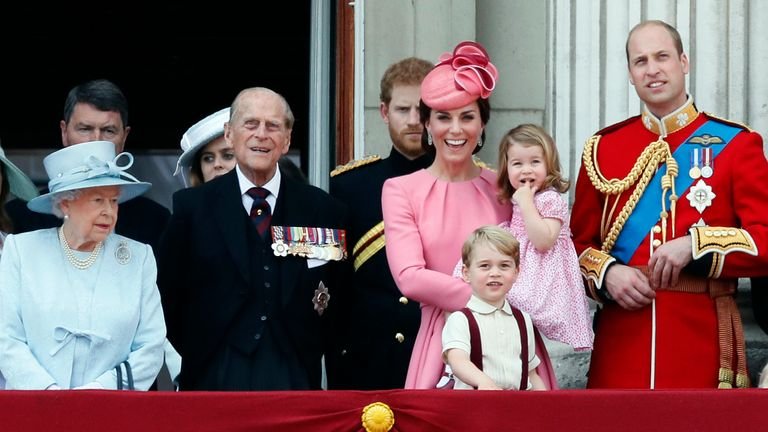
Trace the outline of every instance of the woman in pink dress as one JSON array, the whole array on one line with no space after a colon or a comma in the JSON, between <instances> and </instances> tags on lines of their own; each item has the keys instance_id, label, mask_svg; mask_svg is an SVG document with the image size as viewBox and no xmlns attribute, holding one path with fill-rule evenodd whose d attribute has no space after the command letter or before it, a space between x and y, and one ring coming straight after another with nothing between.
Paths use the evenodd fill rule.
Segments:
<instances>
[{"instance_id":1,"label":"woman in pink dress","mask_svg":"<svg viewBox=\"0 0 768 432\"><path fill-rule=\"evenodd\" d=\"M511 217L511 204L497 200L496 174L475 164L472 155L482 148L485 137L484 128L490 117L489 97L494 88L498 73L482 46L474 42L462 42L450 53L443 53L438 64L425 78L421 86L420 118L425 127L422 145L435 155L433 165L409 175L388 179L383 186L382 200L388 261L395 281L404 295L422 304L422 319L409 366L405 388L435 388L443 370L441 335L445 320L445 312L457 311L465 306L471 295L471 288L467 283L450 275L460 254L463 241L477 227L487 224L497 224Z\"/></svg>"}]
</instances>

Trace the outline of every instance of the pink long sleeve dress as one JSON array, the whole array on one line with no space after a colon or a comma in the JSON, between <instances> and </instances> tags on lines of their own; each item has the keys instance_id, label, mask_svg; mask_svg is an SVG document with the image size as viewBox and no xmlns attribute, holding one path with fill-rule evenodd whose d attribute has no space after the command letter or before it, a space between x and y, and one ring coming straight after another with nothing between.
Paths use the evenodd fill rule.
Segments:
<instances>
[{"instance_id":1,"label":"pink long sleeve dress","mask_svg":"<svg viewBox=\"0 0 768 432\"><path fill-rule=\"evenodd\" d=\"M410 362L405 387L412 389L434 389L443 371L441 335L445 320L445 312L457 311L467 305L472 290L467 283L451 276L455 264L460 257L462 244L472 231L482 225L499 223L510 219L512 208L509 203L500 203L496 196L496 174L484 168L479 176L469 181L451 182L440 180L425 170L387 180L383 187L382 200L387 256L392 274L401 292L406 296L421 303L422 311L421 323Z\"/></svg>"}]
</instances>

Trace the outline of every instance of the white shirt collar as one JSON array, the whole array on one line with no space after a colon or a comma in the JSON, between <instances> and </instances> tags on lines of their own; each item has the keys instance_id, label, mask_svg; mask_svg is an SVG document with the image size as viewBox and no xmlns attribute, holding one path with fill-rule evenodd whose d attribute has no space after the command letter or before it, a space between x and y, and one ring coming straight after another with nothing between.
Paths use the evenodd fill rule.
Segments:
<instances>
[{"instance_id":1,"label":"white shirt collar","mask_svg":"<svg viewBox=\"0 0 768 432\"><path fill-rule=\"evenodd\" d=\"M499 309L481 299L474 294L473 294L467 304L468 308L473 311L480 314L491 314ZM512 315L511 307L506 299L501 309L500 310L504 312L509 315Z\"/></svg>"},{"instance_id":2,"label":"white shirt collar","mask_svg":"<svg viewBox=\"0 0 768 432\"><path fill-rule=\"evenodd\" d=\"M277 167L273 176L267 183L261 186L269 191L272 196L277 197L280 189L281 175L279 167ZM238 179L241 195L245 195L249 189L256 186L243 173L238 165L235 166Z\"/></svg>"}]
</instances>

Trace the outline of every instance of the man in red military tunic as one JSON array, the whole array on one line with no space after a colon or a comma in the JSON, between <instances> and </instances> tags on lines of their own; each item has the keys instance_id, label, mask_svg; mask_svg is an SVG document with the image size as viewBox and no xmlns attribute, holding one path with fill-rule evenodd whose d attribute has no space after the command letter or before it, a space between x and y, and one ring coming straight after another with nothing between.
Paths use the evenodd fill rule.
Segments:
<instances>
[{"instance_id":1,"label":"man in red military tunic","mask_svg":"<svg viewBox=\"0 0 768 432\"><path fill-rule=\"evenodd\" d=\"M764 274L768 268L768 189L760 186L768 172L760 135L739 124L719 119L699 111L684 87L689 65L678 31L662 21L646 21L631 29L626 47L630 80L645 105L642 114L601 130L586 142L575 193L571 225L583 275L587 281L588 295L602 304L596 319L596 336L587 385L591 388L713 388L748 387L743 330L734 297L738 278Z\"/></svg>"}]
</instances>

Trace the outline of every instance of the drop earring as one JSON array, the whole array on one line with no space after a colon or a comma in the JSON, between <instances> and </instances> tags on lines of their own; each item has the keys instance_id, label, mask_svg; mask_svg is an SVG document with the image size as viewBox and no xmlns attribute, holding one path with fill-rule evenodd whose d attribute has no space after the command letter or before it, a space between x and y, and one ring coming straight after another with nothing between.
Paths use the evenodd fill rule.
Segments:
<instances>
[{"instance_id":1,"label":"drop earring","mask_svg":"<svg viewBox=\"0 0 768 432\"><path fill-rule=\"evenodd\" d=\"M478 148L482 148L483 144L484 144L482 138L479 138L477 144L477 146Z\"/></svg>"},{"instance_id":2,"label":"drop earring","mask_svg":"<svg viewBox=\"0 0 768 432\"><path fill-rule=\"evenodd\" d=\"M430 133L428 133L427 140L428 145L431 146L433 145L433 139Z\"/></svg>"}]
</instances>

